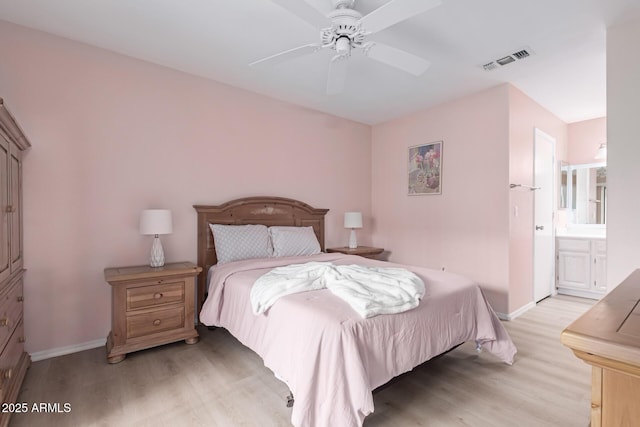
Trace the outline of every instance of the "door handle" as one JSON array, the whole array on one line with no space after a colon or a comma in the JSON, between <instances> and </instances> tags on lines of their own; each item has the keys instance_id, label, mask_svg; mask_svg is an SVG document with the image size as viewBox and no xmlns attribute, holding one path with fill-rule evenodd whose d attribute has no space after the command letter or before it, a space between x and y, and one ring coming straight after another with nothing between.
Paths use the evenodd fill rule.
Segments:
<instances>
[{"instance_id":1,"label":"door handle","mask_svg":"<svg viewBox=\"0 0 640 427\"><path fill-rule=\"evenodd\" d=\"M540 225L541 226L537 225L535 226L535 230L544 230L544 226Z\"/></svg>"}]
</instances>

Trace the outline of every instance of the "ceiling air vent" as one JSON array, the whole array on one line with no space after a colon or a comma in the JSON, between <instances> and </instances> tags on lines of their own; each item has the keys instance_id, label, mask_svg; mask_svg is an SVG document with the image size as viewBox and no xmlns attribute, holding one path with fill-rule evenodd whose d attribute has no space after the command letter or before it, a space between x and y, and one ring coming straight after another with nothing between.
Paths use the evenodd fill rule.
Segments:
<instances>
[{"instance_id":1,"label":"ceiling air vent","mask_svg":"<svg viewBox=\"0 0 640 427\"><path fill-rule=\"evenodd\" d=\"M523 59L529 56L530 56L530 54L528 50L524 49L523 50L519 50L511 55L517 59Z\"/></svg>"},{"instance_id":2,"label":"ceiling air vent","mask_svg":"<svg viewBox=\"0 0 640 427\"><path fill-rule=\"evenodd\" d=\"M495 61L502 66L506 65L512 62L515 62L516 58L515 60L514 57L510 56L506 56Z\"/></svg>"},{"instance_id":3,"label":"ceiling air vent","mask_svg":"<svg viewBox=\"0 0 640 427\"><path fill-rule=\"evenodd\" d=\"M490 71L509 64L526 58L532 55L533 51L527 47L518 50L512 53L505 55L500 58L493 61L488 62L482 65L482 68L486 71Z\"/></svg>"},{"instance_id":4,"label":"ceiling air vent","mask_svg":"<svg viewBox=\"0 0 640 427\"><path fill-rule=\"evenodd\" d=\"M498 65L494 62L493 61L483 65L484 70L489 71L498 68Z\"/></svg>"}]
</instances>

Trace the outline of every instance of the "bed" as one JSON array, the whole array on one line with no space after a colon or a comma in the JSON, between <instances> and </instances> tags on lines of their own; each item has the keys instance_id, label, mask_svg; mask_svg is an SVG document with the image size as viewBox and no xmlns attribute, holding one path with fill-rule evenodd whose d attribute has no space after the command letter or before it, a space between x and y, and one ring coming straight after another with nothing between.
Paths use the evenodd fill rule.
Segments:
<instances>
[{"instance_id":1,"label":"bed","mask_svg":"<svg viewBox=\"0 0 640 427\"><path fill-rule=\"evenodd\" d=\"M323 426L362 426L366 416L374 411L372 390L414 367L467 341L475 341L479 349L485 349L496 356L496 362L512 363L516 349L506 331L485 299L478 285L464 277L449 273L412 266L405 266L338 253L249 259L217 264L217 256L210 224L311 227L323 252L324 250L324 217L328 210L314 208L300 201L276 197L253 197L235 200L218 206L194 206L198 213L198 263L204 268L198 279L198 305L200 309L200 321L205 325L225 328L243 344L258 354L275 376L287 384L295 399L292 411L292 424L298 427ZM308 262L330 263L334 265L360 265L368 267L402 267L413 272L424 281L425 294L416 308L401 313L362 318L347 304L326 289L288 295L280 299L263 314L255 315L248 299L255 279L275 268Z\"/></svg>"}]
</instances>

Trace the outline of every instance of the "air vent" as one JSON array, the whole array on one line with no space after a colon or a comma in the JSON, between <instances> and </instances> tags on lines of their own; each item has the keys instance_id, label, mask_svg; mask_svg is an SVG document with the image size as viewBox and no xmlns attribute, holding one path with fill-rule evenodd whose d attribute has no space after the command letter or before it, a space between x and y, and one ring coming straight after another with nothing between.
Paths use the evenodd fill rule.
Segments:
<instances>
[{"instance_id":1,"label":"air vent","mask_svg":"<svg viewBox=\"0 0 640 427\"><path fill-rule=\"evenodd\" d=\"M516 58L515 60L514 57L510 56L506 56L495 61L502 66L506 65L512 62L515 62Z\"/></svg>"},{"instance_id":2,"label":"air vent","mask_svg":"<svg viewBox=\"0 0 640 427\"><path fill-rule=\"evenodd\" d=\"M505 55L500 58L493 61L488 62L482 65L482 68L486 71L491 71L514 62L524 59L532 55L533 51L527 47L518 50L512 53Z\"/></svg>"},{"instance_id":3,"label":"air vent","mask_svg":"<svg viewBox=\"0 0 640 427\"><path fill-rule=\"evenodd\" d=\"M531 55L530 54L526 49L523 49L512 54L512 56L516 58L517 59L523 59Z\"/></svg>"},{"instance_id":4,"label":"air vent","mask_svg":"<svg viewBox=\"0 0 640 427\"><path fill-rule=\"evenodd\" d=\"M493 63L493 61L483 65L484 70L488 71L493 70L499 67L498 66L494 61Z\"/></svg>"}]
</instances>

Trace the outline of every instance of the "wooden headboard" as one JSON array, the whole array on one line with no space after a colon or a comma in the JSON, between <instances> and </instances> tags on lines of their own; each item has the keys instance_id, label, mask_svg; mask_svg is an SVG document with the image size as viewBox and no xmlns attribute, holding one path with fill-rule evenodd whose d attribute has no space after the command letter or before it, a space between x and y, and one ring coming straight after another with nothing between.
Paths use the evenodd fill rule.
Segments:
<instances>
[{"instance_id":1,"label":"wooden headboard","mask_svg":"<svg viewBox=\"0 0 640 427\"><path fill-rule=\"evenodd\" d=\"M213 237L209 224L225 224L229 225L260 224L268 226L312 226L323 251L324 251L324 218L329 209L318 209L296 200L279 197L248 197L230 201L221 205L212 206L204 205L193 205L197 212L197 243L198 263L203 269L198 278L198 312L201 307L205 297L207 273L210 267L217 263Z\"/></svg>"}]
</instances>

